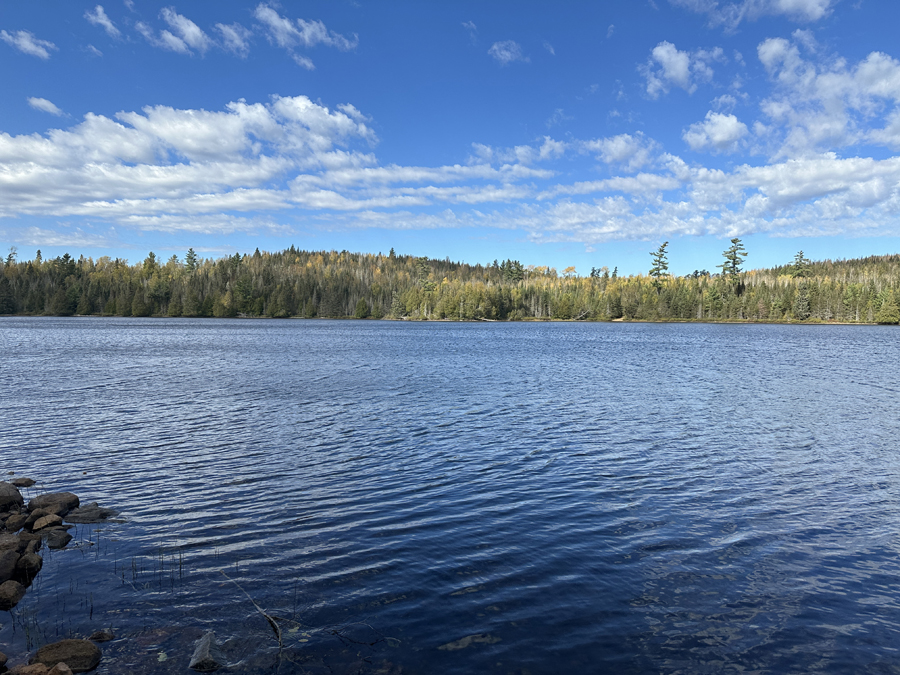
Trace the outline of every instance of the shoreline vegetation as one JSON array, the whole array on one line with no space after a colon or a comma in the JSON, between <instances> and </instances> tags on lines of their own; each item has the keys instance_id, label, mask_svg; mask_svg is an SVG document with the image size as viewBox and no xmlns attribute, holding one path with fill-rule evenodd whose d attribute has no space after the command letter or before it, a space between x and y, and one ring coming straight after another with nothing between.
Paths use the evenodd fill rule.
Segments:
<instances>
[{"instance_id":1,"label":"shoreline vegetation","mask_svg":"<svg viewBox=\"0 0 900 675\"><path fill-rule=\"evenodd\" d=\"M848 324L900 324L900 254L845 260L810 261L800 251L790 263L772 268L743 271L742 264L747 253L737 238L723 254L720 274L698 269L686 276L669 275L665 243L650 254L652 266L648 274L619 276L616 268L592 268L590 276L581 276L571 267L559 272L551 267L525 266L513 259L478 265L403 255L318 251L287 250L202 259L191 248L182 260L176 255L163 262L152 253L135 265L121 259L62 256L44 260L39 250L32 261L19 261L14 248L0 263L0 315L35 316L69 316L267 318L339 318L450 321L599 321Z\"/></svg>"}]
</instances>

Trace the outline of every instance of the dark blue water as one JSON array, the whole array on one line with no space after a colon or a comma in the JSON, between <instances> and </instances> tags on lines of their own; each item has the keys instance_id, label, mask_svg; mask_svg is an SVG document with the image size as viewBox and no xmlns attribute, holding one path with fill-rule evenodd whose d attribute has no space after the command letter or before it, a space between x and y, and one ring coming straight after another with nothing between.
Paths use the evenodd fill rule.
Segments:
<instances>
[{"instance_id":1,"label":"dark blue water","mask_svg":"<svg viewBox=\"0 0 900 675\"><path fill-rule=\"evenodd\" d=\"M900 331L885 327L616 324L471 324L378 322L7 318L0 320L0 469L41 480L31 492L63 489L120 509L127 522L78 527L69 550L50 553L35 586L11 615L0 614L0 651L17 655L51 640L111 626L118 638L105 646L100 672L185 672L194 639L210 628L224 644L233 672L538 673L575 672L900 672ZM282 649L260 609L275 618L284 633Z\"/></svg>"}]
</instances>

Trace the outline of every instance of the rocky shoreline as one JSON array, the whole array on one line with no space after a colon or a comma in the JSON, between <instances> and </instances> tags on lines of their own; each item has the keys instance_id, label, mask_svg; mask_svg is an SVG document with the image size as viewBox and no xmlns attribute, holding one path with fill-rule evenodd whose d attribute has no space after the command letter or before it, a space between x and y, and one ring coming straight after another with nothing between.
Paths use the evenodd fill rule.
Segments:
<instances>
[{"instance_id":1,"label":"rocky shoreline","mask_svg":"<svg viewBox=\"0 0 900 675\"><path fill-rule=\"evenodd\" d=\"M118 514L114 510L100 507L96 502L81 507L79 496L69 492L47 493L35 496L26 502L20 490L35 486L35 481L29 478L19 477L8 482L0 480L0 611L11 612L24 597L29 587L42 569L43 561L40 551L45 544L50 549L63 549L73 540L68 531L76 524L98 523ZM8 656L0 652L0 672L12 675L64 675L91 671L98 666L103 655L97 644L114 638L109 632L97 631L86 639L68 639L41 646L26 662L7 669Z\"/></svg>"}]
</instances>

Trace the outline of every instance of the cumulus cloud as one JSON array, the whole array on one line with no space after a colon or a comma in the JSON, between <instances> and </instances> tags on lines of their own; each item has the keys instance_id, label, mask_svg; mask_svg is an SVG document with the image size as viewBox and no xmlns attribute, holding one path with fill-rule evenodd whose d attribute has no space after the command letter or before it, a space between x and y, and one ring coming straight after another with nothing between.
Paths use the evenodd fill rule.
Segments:
<instances>
[{"instance_id":1,"label":"cumulus cloud","mask_svg":"<svg viewBox=\"0 0 900 675\"><path fill-rule=\"evenodd\" d=\"M735 152L739 147L740 141L749 133L746 125L738 120L735 115L709 111L703 121L692 124L688 129L684 131L682 137L694 151L709 149L725 153Z\"/></svg>"},{"instance_id":2,"label":"cumulus cloud","mask_svg":"<svg viewBox=\"0 0 900 675\"><path fill-rule=\"evenodd\" d=\"M700 49L693 52L680 51L674 44L664 40L654 47L646 64L638 68L646 80L646 92L652 98L658 98L660 94L668 93L673 85L690 93L695 92L699 83L709 83L715 74L710 64L727 60L723 51L719 46L711 50Z\"/></svg>"},{"instance_id":3,"label":"cumulus cloud","mask_svg":"<svg viewBox=\"0 0 900 675\"><path fill-rule=\"evenodd\" d=\"M321 45L335 48L342 51L350 51L358 47L358 36L353 34L352 39L330 30L319 20L290 19L281 15L268 4L259 4L254 12L254 17L259 21L266 33L267 38L271 43L288 51L296 62L303 67L312 70L314 66L312 60L296 51L297 47L312 48Z\"/></svg>"},{"instance_id":4,"label":"cumulus cloud","mask_svg":"<svg viewBox=\"0 0 900 675\"><path fill-rule=\"evenodd\" d=\"M500 65L505 66L518 61L525 62L530 62L530 58L525 56L520 45L514 41L510 40L495 42L488 51L488 54L494 58Z\"/></svg>"},{"instance_id":5,"label":"cumulus cloud","mask_svg":"<svg viewBox=\"0 0 900 675\"><path fill-rule=\"evenodd\" d=\"M87 10L84 14L84 18L92 24L102 27L110 37L117 39L121 37L121 33L105 13L104 9L101 5L97 5L93 10Z\"/></svg>"},{"instance_id":6,"label":"cumulus cloud","mask_svg":"<svg viewBox=\"0 0 900 675\"><path fill-rule=\"evenodd\" d=\"M65 116L65 113L49 100L43 98L31 97L26 100L30 106L35 109L44 112L57 116Z\"/></svg>"},{"instance_id":7,"label":"cumulus cloud","mask_svg":"<svg viewBox=\"0 0 900 675\"><path fill-rule=\"evenodd\" d=\"M38 39L31 31L21 30L9 34L6 30L0 30L0 39L21 52L30 55L46 60L50 58L50 52L57 50L56 45L49 41Z\"/></svg>"},{"instance_id":8,"label":"cumulus cloud","mask_svg":"<svg viewBox=\"0 0 900 675\"><path fill-rule=\"evenodd\" d=\"M711 26L722 26L727 30L735 30L742 21L755 20L764 16L784 16L796 22L807 23L818 21L831 13L838 0L740 0L736 2L721 2L717 0L669 0L672 4L698 13L707 14Z\"/></svg>"},{"instance_id":9,"label":"cumulus cloud","mask_svg":"<svg viewBox=\"0 0 900 675\"><path fill-rule=\"evenodd\" d=\"M817 153L826 149L865 143L872 143L895 148L900 147L900 136L896 121L900 107L900 61L880 52L873 52L860 62L852 64L841 58L831 58L810 52L810 45L803 35L795 33L793 40L778 38L767 39L758 46L757 53L773 84L773 93L762 101L760 108L768 122L769 142L773 144L771 151L775 156L797 156Z\"/></svg>"},{"instance_id":10,"label":"cumulus cloud","mask_svg":"<svg viewBox=\"0 0 900 675\"><path fill-rule=\"evenodd\" d=\"M658 149L658 144L651 139L647 139L642 133L638 132L634 135L625 134L588 141L583 146L586 151L596 155L604 163L612 165L629 172L634 172L651 163L654 154Z\"/></svg>"}]
</instances>

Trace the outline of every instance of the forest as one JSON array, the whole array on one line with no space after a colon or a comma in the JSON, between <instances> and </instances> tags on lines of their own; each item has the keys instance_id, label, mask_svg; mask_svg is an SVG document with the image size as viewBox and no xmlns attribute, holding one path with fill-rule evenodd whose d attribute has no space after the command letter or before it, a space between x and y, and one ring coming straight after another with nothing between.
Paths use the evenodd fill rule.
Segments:
<instances>
[{"instance_id":1,"label":"forest","mask_svg":"<svg viewBox=\"0 0 900 675\"><path fill-rule=\"evenodd\" d=\"M739 239L733 239L715 274L701 269L683 277L668 274L667 243L650 253L648 274L622 276L605 266L592 269L589 276L579 276L572 267L559 272L551 267L525 266L514 260L477 265L389 253L368 254L343 251L303 251L294 249L203 259L190 248L183 259L174 255L163 262L151 251L141 263L131 264L121 259L62 256L44 260L39 250L32 261L19 261L14 248L0 263L0 314L13 315L322 318L515 321L520 320L584 320L822 322L897 324L900 320L900 255L873 256L862 259L810 261L800 252L784 265L768 269L743 270L746 251Z\"/></svg>"}]
</instances>

